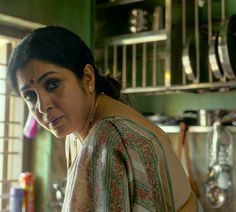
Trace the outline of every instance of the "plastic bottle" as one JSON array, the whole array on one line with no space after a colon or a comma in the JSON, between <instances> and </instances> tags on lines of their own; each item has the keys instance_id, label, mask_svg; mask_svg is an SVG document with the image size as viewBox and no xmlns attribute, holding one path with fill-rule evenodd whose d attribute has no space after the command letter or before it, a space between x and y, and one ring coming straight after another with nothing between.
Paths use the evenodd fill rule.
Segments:
<instances>
[{"instance_id":1,"label":"plastic bottle","mask_svg":"<svg viewBox=\"0 0 236 212\"><path fill-rule=\"evenodd\" d=\"M29 172L24 172L26 173L21 173L21 174L19 178L19 182L22 189L23 188L25 191L25 197L23 201L23 208L25 208L25 211L28 212L33 212L35 211L34 194L34 178L33 174Z\"/></svg>"},{"instance_id":2,"label":"plastic bottle","mask_svg":"<svg viewBox=\"0 0 236 212\"><path fill-rule=\"evenodd\" d=\"M24 189L15 187L12 187L10 190L10 212L22 212L23 205L24 191L25 193Z\"/></svg>"}]
</instances>

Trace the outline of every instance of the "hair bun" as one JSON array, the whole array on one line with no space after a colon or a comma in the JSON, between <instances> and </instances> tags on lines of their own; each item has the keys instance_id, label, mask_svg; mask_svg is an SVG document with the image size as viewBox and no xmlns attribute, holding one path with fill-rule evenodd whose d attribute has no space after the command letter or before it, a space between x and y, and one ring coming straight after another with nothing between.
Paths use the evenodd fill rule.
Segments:
<instances>
[{"instance_id":1,"label":"hair bun","mask_svg":"<svg viewBox=\"0 0 236 212\"><path fill-rule=\"evenodd\" d=\"M99 92L103 92L107 95L113 98L118 100L120 97L121 84L115 79L109 76L110 75L103 76L99 75L98 78L97 85L96 83L97 91Z\"/></svg>"}]
</instances>

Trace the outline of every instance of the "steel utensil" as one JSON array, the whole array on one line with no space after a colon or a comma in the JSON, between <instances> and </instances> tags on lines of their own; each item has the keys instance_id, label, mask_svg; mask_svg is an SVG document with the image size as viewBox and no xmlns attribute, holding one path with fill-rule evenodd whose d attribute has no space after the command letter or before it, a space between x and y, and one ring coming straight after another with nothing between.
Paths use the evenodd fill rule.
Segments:
<instances>
[{"instance_id":1,"label":"steel utensil","mask_svg":"<svg viewBox=\"0 0 236 212\"><path fill-rule=\"evenodd\" d=\"M233 15L228 19L224 21L221 25L217 39L217 50L219 57L219 62L222 68L225 75L228 79L235 79L236 75L236 62L235 58L236 50L235 51L236 45L236 15Z\"/></svg>"},{"instance_id":2,"label":"steel utensil","mask_svg":"<svg viewBox=\"0 0 236 212\"><path fill-rule=\"evenodd\" d=\"M210 69L213 74L216 78L220 80L223 79L223 75L222 70L220 66L218 60L219 62L219 57L217 53L217 49L218 43L217 35L213 35L211 39L211 43L209 49L209 53L208 57Z\"/></svg>"},{"instance_id":3,"label":"steel utensil","mask_svg":"<svg viewBox=\"0 0 236 212\"><path fill-rule=\"evenodd\" d=\"M186 44L183 50L182 56L182 60L183 68L188 80L193 81L196 79L196 75L195 70L193 67L195 67L195 62L193 58L191 60L190 58L191 56L189 55L195 51L196 50L190 50L190 45L192 41L192 37L189 37L187 40Z\"/></svg>"},{"instance_id":4,"label":"steel utensil","mask_svg":"<svg viewBox=\"0 0 236 212\"><path fill-rule=\"evenodd\" d=\"M226 195L224 191L224 190L219 187L215 185L214 185L208 189L206 196L207 203L213 208L219 208L223 206L226 200Z\"/></svg>"},{"instance_id":5,"label":"steel utensil","mask_svg":"<svg viewBox=\"0 0 236 212\"><path fill-rule=\"evenodd\" d=\"M213 130L208 134L207 139L208 143L209 165L207 176L207 180L205 184L206 188L206 200L209 206L213 208L220 208L224 205L231 199L232 195L232 144L233 140L232 135L221 123L219 119L213 123Z\"/></svg>"}]
</instances>

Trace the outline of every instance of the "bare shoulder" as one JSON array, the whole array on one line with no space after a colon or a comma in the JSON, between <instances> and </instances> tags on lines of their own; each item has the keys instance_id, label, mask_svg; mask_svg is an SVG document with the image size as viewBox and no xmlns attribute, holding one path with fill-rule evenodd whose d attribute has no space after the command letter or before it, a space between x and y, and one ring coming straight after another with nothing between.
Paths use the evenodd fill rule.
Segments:
<instances>
[{"instance_id":1,"label":"bare shoulder","mask_svg":"<svg viewBox=\"0 0 236 212\"><path fill-rule=\"evenodd\" d=\"M165 142L169 142L169 139L166 133L159 127L154 124L145 117L139 112L133 108L121 102L111 98L107 96L104 97L102 104L102 111L100 108L100 114L102 118L112 116L118 116L127 118L142 126L146 128L155 134L160 140Z\"/></svg>"}]
</instances>

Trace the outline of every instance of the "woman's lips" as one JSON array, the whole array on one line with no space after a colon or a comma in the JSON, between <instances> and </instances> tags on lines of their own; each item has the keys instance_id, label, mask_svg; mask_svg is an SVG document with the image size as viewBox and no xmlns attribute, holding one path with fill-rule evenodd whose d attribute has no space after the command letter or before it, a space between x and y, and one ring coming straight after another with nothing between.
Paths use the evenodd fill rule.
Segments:
<instances>
[{"instance_id":1,"label":"woman's lips","mask_svg":"<svg viewBox=\"0 0 236 212\"><path fill-rule=\"evenodd\" d=\"M60 123L62 118L64 117L62 116L56 118L49 120L51 121L48 121L49 126L54 129L58 127Z\"/></svg>"}]
</instances>

